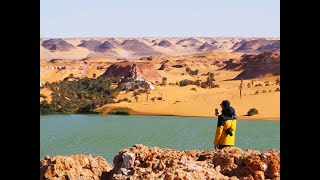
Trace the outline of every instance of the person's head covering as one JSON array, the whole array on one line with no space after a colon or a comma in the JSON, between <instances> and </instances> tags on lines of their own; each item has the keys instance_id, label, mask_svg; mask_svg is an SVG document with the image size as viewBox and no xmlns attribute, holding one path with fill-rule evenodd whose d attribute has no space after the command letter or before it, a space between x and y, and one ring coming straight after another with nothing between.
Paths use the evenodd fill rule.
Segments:
<instances>
[{"instance_id":1,"label":"person's head covering","mask_svg":"<svg viewBox=\"0 0 320 180\"><path fill-rule=\"evenodd\" d=\"M230 102L227 100L223 100L221 104L219 104L226 108L229 107L230 107Z\"/></svg>"}]
</instances>

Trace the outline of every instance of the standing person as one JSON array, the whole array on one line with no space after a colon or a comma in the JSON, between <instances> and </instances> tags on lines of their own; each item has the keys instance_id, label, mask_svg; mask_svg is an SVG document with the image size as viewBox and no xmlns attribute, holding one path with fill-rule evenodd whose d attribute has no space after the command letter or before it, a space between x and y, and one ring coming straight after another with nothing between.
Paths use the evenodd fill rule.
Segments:
<instances>
[{"instance_id":1,"label":"standing person","mask_svg":"<svg viewBox=\"0 0 320 180\"><path fill-rule=\"evenodd\" d=\"M217 149L221 149L227 146L232 146L236 143L234 143L235 139L236 127L237 122L234 108L230 106L230 102L228 100L224 100L220 105L222 109L221 114L220 116L216 108L216 114L214 115L218 116L218 120L217 127L215 135L214 144L214 148Z\"/></svg>"}]
</instances>

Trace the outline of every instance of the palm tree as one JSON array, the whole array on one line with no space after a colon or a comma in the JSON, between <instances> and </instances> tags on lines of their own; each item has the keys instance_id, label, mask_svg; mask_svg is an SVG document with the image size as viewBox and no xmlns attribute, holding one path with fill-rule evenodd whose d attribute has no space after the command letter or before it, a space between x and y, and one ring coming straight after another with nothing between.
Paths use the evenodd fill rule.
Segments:
<instances>
[{"instance_id":1,"label":"palm tree","mask_svg":"<svg viewBox=\"0 0 320 180\"><path fill-rule=\"evenodd\" d=\"M240 93L240 100L242 96L243 80L242 77L241 80L241 82L239 87Z\"/></svg>"},{"instance_id":2,"label":"palm tree","mask_svg":"<svg viewBox=\"0 0 320 180\"><path fill-rule=\"evenodd\" d=\"M147 103L148 101L148 94L150 93L151 89L149 84L147 83L145 83L145 87L146 97Z\"/></svg>"},{"instance_id":3,"label":"palm tree","mask_svg":"<svg viewBox=\"0 0 320 180\"><path fill-rule=\"evenodd\" d=\"M209 73L207 79L207 83L209 87L209 90L212 86L214 80L215 81L214 77L214 73Z\"/></svg>"}]
</instances>

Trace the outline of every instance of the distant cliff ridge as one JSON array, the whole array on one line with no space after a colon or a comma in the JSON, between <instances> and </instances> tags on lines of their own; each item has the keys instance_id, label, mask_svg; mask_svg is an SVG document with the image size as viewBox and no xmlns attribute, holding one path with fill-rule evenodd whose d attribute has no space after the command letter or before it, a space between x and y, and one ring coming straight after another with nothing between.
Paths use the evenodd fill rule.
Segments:
<instances>
[{"instance_id":1,"label":"distant cliff ridge","mask_svg":"<svg viewBox=\"0 0 320 180\"><path fill-rule=\"evenodd\" d=\"M115 179L119 180L126 179L162 179L166 180L183 179L191 180L192 179L239 179L244 180L251 179L256 180L273 179L271 180L280 179L280 152L273 150L262 152L255 150L242 150L236 147L228 147L221 150L177 150L154 147L149 147L139 144L137 144L128 149L122 149L113 159L114 168L102 157L95 157L83 155L45 157L40 163L40 180L49 179L68 179L72 180L79 179Z\"/></svg>"}]
</instances>

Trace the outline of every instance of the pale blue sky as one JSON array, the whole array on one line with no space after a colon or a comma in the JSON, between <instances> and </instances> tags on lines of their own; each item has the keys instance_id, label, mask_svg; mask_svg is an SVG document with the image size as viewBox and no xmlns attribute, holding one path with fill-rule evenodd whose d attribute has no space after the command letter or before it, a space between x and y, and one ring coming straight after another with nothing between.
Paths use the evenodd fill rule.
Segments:
<instances>
[{"instance_id":1,"label":"pale blue sky","mask_svg":"<svg viewBox=\"0 0 320 180\"><path fill-rule=\"evenodd\" d=\"M41 5L40 14L40 37L56 38L75 37L206 37L229 36L270 37L280 36L280 0L40 0Z\"/></svg>"}]
</instances>

